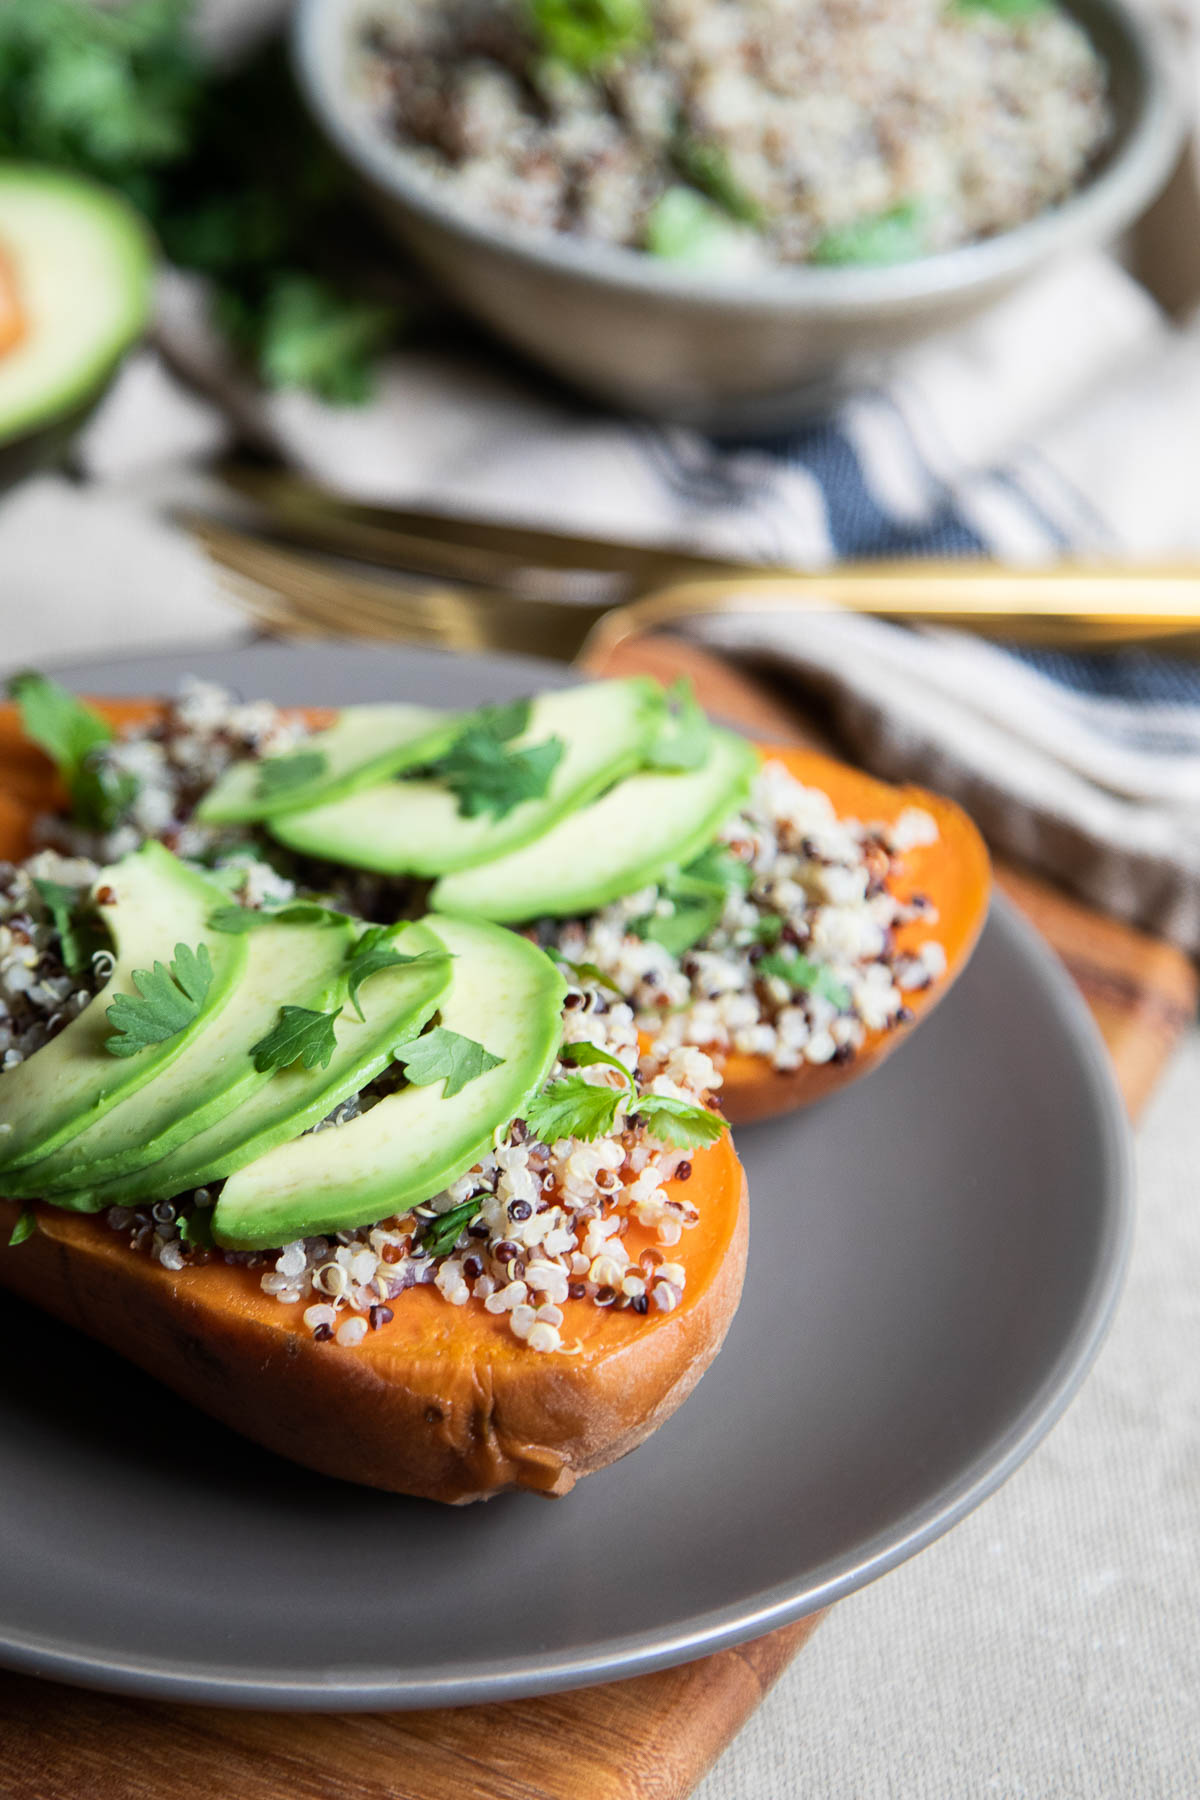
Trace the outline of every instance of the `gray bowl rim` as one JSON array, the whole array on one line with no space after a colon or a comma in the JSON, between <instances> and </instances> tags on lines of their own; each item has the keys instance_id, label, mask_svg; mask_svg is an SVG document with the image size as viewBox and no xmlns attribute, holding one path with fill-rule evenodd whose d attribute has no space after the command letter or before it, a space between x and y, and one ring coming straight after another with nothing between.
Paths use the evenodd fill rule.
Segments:
<instances>
[{"instance_id":1,"label":"gray bowl rim","mask_svg":"<svg viewBox=\"0 0 1200 1800\"><path fill-rule=\"evenodd\" d=\"M476 249L554 277L687 308L825 316L850 312L865 316L984 290L1021 275L1049 258L1114 237L1143 211L1165 183L1182 145L1186 117L1179 89L1169 67L1164 29L1139 16L1122 0L1061 0L1071 14L1099 13L1122 42L1136 85L1135 116L1101 169L1064 202L997 236L885 267L819 268L809 265L727 273L685 268L639 251L513 225L493 226L432 187L401 146L391 144L341 81L345 32L352 16L364 12L362 0L297 0L291 23L291 55L299 87L321 130L362 177L430 225Z\"/></svg>"}]
</instances>

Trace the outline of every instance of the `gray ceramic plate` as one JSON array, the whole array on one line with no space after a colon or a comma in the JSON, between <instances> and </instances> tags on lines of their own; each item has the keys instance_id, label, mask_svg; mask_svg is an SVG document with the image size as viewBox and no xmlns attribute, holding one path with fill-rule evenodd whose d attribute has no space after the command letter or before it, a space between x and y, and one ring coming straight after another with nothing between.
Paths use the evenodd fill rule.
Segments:
<instances>
[{"instance_id":1,"label":"gray ceramic plate","mask_svg":"<svg viewBox=\"0 0 1200 1800\"><path fill-rule=\"evenodd\" d=\"M1115 1302L1130 1226L1130 1174L1125 1122L1100 1043L1067 978L1008 907L998 904L970 968L939 1011L880 1072L813 1111L738 1134L752 1198L752 1246L745 1296L723 1352L687 1406L642 1449L557 1504L519 1495L460 1511L339 1485L276 1460L187 1409L134 1370L9 1302L1 1317L0 1661L41 1675L148 1695L298 1709L404 1707L504 1699L644 1672L753 1637L847 1593L919 1549L963 1516L1018 1465L1066 1404L1092 1359ZM464 705L565 679L545 665L323 646L129 661L64 670L67 679L101 693L168 690L185 667L288 702L410 698Z\"/></svg>"}]
</instances>

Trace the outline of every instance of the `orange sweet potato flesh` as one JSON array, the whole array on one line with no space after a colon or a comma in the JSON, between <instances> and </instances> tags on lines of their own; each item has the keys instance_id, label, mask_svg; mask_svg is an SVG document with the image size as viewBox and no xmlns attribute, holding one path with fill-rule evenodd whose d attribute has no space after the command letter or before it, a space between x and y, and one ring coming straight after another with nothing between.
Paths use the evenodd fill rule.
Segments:
<instances>
[{"instance_id":1,"label":"orange sweet potato flesh","mask_svg":"<svg viewBox=\"0 0 1200 1800\"><path fill-rule=\"evenodd\" d=\"M991 882L988 852L976 827L957 804L917 787L887 784L819 752L806 749L759 746L764 760L781 762L798 781L826 792L839 816L868 821L894 821L909 806L930 812L938 824L939 840L904 853L901 895L924 893L936 907L936 921L918 920L900 927L895 937L900 950L914 951L927 940L939 941L947 955L947 973L929 987L904 996L914 1020L887 1031L871 1031L853 1060L842 1064L804 1065L792 1072L775 1071L766 1059L733 1052L723 1063L722 1109L735 1125L763 1119L810 1103L863 1076L891 1053L944 995L968 961L987 915Z\"/></svg>"},{"instance_id":2,"label":"orange sweet potato flesh","mask_svg":"<svg viewBox=\"0 0 1200 1800\"><path fill-rule=\"evenodd\" d=\"M260 1291L261 1272L218 1260L173 1273L135 1251L99 1217L75 1215L38 1203L33 1234L14 1248L7 1244L21 1208L0 1200L0 1284L117 1351L205 1411L282 1456L345 1480L457 1504L518 1487L561 1496L580 1478L634 1449L684 1401L720 1347L740 1296L746 1258L747 1208L743 1173L727 1134L717 1143L693 1154L691 1179L669 1184L668 1192L697 1206L700 1219L667 1254L688 1272L682 1303L672 1312L601 1309L585 1299L565 1302L562 1352L534 1353L477 1302L454 1308L429 1288L412 1288L392 1303L394 1318L353 1348L315 1341L303 1322L304 1302L285 1306ZM10 707L0 712L0 857L28 853L32 817L63 800L41 755L23 742ZM106 714L120 724L154 715L151 705L104 705ZM624 1239L634 1259L655 1239L632 1225Z\"/></svg>"}]
</instances>

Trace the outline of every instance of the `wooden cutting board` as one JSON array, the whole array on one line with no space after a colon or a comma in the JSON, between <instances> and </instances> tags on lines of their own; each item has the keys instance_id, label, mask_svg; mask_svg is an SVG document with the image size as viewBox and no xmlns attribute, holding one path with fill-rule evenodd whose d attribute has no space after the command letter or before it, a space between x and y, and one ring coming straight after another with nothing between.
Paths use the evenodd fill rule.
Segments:
<instances>
[{"instance_id":1,"label":"wooden cutting board","mask_svg":"<svg viewBox=\"0 0 1200 1800\"><path fill-rule=\"evenodd\" d=\"M0 1677L0 1800L352 1800L684 1800L812 1634L819 1614L753 1643L665 1672L546 1699L448 1711L363 1715L285 1715L154 1704L82 1692L25 1678ZM1135 1115L1197 1008L1197 974L1179 951L1091 911L1017 869L999 868L998 882L1059 952L1082 989L1110 1048L1125 1097ZM670 679L688 672L708 709L764 738L812 738L806 723L788 703L694 647L664 637L623 644L599 672L647 671Z\"/></svg>"}]
</instances>

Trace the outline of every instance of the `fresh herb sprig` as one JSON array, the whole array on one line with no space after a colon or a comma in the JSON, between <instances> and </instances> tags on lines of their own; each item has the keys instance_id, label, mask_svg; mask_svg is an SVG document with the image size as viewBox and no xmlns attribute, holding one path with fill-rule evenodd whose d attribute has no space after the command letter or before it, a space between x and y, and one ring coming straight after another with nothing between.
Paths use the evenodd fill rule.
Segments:
<instances>
[{"instance_id":1,"label":"fresh herb sprig","mask_svg":"<svg viewBox=\"0 0 1200 1800\"><path fill-rule=\"evenodd\" d=\"M289 754L266 758L259 765L255 793L256 798L266 800L276 798L308 784L325 773L328 766L328 757L323 751L303 749Z\"/></svg>"},{"instance_id":2,"label":"fresh herb sprig","mask_svg":"<svg viewBox=\"0 0 1200 1800\"><path fill-rule=\"evenodd\" d=\"M85 894L81 890L44 878L35 878L34 885L49 913L60 941L60 951L65 968L71 975L80 975L90 966L93 954L104 945L104 934L97 918L89 911Z\"/></svg>"},{"instance_id":3,"label":"fresh herb sprig","mask_svg":"<svg viewBox=\"0 0 1200 1800\"><path fill-rule=\"evenodd\" d=\"M672 956L680 957L709 934L721 920L730 891L748 892L754 878L752 867L723 845L712 844L682 870L670 872L659 882L659 895L671 904L669 913L652 912L631 921L628 928L633 935L661 944Z\"/></svg>"},{"instance_id":4,"label":"fresh herb sprig","mask_svg":"<svg viewBox=\"0 0 1200 1800\"><path fill-rule=\"evenodd\" d=\"M180 942L169 966L157 960L151 970L133 971L132 979L137 995L117 995L105 1012L113 1031L105 1040L105 1049L114 1056L129 1057L150 1046L165 1042L188 1028L200 1014L214 976L207 946L202 943L194 949Z\"/></svg>"},{"instance_id":5,"label":"fresh herb sprig","mask_svg":"<svg viewBox=\"0 0 1200 1800\"><path fill-rule=\"evenodd\" d=\"M327 1068L336 1048L335 1024L343 1009L322 1011L284 1004L280 1010L281 1016L275 1027L251 1048L255 1068L260 1074L287 1068L300 1061L306 1069Z\"/></svg>"},{"instance_id":6,"label":"fresh herb sprig","mask_svg":"<svg viewBox=\"0 0 1200 1800\"><path fill-rule=\"evenodd\" d=\"M505 1059L491 1054L481 1043L441 1026L437 1026L393 1048L393 1057L404 1069L409 1082L418 1086L431 1086L444 1079L443 1098L450 1099L477 1078L501 1064Z\"/></svg>"},{"instance_id":7,"label":"fresh herb sprig","mask_svg":"<svg viewBox=\"0 0 1200 1800\"><path fill-rule=\"evenodd\" d=\"M25 1206L21 1211L14 1225L8 1241L8 1248L17 1247L29 1239L34 1233L36 1229L36 1217L32 1206Z\"/></svg>"},{"instance_id":8,"label":"fresh herb sprig","mask_svg":"<svg viewBox=\"0 0 1200 1800\"><path fill-rule=\"evenodd\" d=\"M711 748L712 728L697 700L690 680L682 676L665 691L662 722L644 758L646 768L668 771L684 772L700 768L707 759Z\"/></svg>"},{"instance_id":9,"label":"fresh herb sprig","mask_svg":"<svg viewBox=\"0 0 1200 1800\"><path fill-rule=\"evenodd\" d=\"M102 753L115 736L112 725L57 683L34 671L24 671L11 678L6 691L17 704L24 734L50 756L69 795L73 820L84 828L105 832L112 830L138 795L138 783L132 775L108 766Z\"/></svg>"},{"instance_id":10,"label":"fresh herb sprig","mask_svg":"<svg viewBox=\"0 0 1200 1800\"><path fill-rule=\"evenodd\" d=\"M349 954L346 975L348 996L360 1019L365 1018L358 995L362 985L374 975L390 967L444 965L449 959L449 953L443 950L427 950L412 954L403 953L393 947L389 927L371 926L358 940Z\"/></svg>"},{"instance_id":11,"label":"fresh herb sprig","mask_svg":"<svg viewBox=\"0 0 1200 1800\"><path fill-rule=\"evenodd\" d=\"M800 953L790 956L779 953L772 953L761 958L755 966L755 973L778 977L795 990L806 991L825 999L842 1012L850 1007L852 997L848 988L834 977L829 969Z\"/></svg>"},{"instance_id":12,"label":"fresh herb sprig","mask_svg":"<svg viewBox=\"0 0 1200 1800\"><path fill-rule=\"evenodd\" d=\"M638 1093L633 1077L619 1059L595 1045L584 1042L564 1045L560 1060L577 1067L604 1065L616 1070L624 1080L621 1088L590 1083L580 1074L565 1076L547 1087L526 1107L525 1118L530 1129L545 1142L554 1143L571 1137L590 1140L613 1132L619 1107L624 1105L630 1117L635 1113L654 1136L677 1147L696 1147L716 1141L726 1128L724 1121L706 1108L676 1097Z\"/></svg>"},{"instance_id":13,"label":"fresh herb sprig","mask_svg":"<svg viewBox=\"0 0 1200 1800\"><path fill-rule=\"evenodd\" d=\"M462 1233L481 1212L481 1200L477 1196L461 1203L447 1212L425 1222L420 1231L418 1240L420 1248L430 1256L435 1258L445 1254L454 1247Z\"/></svg>"},{"instance_id":14,"label":"fresh herb sprig","mask_svg":"<svg viewBox=\"0 0 1200 1800\"><path fill-rule=\"evenodd\" d=\"M528 728L531 710L529 701L519 701L501 706L484 708L470 717L448 751L424 770L424 777L442 782L457 798L460 815L473 818L490 812L498 821L523 802L543 797L565 749L561 738L555 735L521 749L513 749L510 742Z\"/></svg>"},{"instance_id":15,"label":"fresh herb sprig","mask_svg":"<svg viewBox=\"0 0 1200 1800\"><path fill-rule=\"evenodd\" d=\"M759 227L764 223L763 209L736 178L725 150L713 140L704 138L681 126L676 133L671 146L672 159L680 174L728 216L739 223Z\"/></svg>"}]
</instances>

